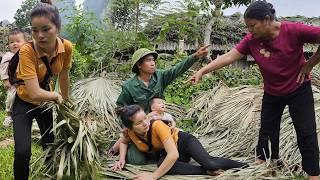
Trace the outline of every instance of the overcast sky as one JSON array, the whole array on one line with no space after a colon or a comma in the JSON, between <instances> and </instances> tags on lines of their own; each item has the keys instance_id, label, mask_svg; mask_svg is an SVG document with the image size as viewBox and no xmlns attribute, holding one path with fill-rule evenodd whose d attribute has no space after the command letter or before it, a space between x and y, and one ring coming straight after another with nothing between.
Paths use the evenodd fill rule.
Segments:
<instances>
[{"instance_id":1,"label":"overcast sky","mask_svg":"<svg viewBox=\"0 0 320 180\"><path fill-rule=\"evenodd\" d=\"M305 1L299 0L268 0L268 2L271 2L274 6L276 10L277 14L277 16L290 16L301 15L311 17L320 17L320 0L303 0ZM0 0L0 20L8 19L12 23L14 14L21 4L23 0ZM233 8L225 9L224 13L225 15L229 15L234 13L237 12L242 12L242 14L245 10L245 7L237 7ZM82 0L76 0L78 3L84 1Z\"/></svg>"},{"instance_id":2,"label":"overcast sky","mask_svg":"<svg viewBox=\"0 0 320 180\"><path fill-rule=\"evenodd\" d=\"M320 17L320 10L319 12L320 4L320 0L267 0L267 2L269 2L273 4L276 11L277 16L290 16L301 15L309 17ZM224 11L224 15L229 15L234 13L238 11L244 13L244 12L246 8L244 7L237 7L235 8L230 8Z\"/></svg>"}]
</instances>

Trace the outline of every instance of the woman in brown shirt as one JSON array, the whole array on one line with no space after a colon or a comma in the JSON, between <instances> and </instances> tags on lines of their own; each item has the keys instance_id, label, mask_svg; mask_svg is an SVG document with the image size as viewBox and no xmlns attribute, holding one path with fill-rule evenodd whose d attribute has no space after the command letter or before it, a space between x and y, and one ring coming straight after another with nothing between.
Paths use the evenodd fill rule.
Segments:
<instances>
[{"instance_id":1,"label":"woman in brown shirt","mask_svg":"<svg viewBox=\"0 0 320 180\"><path fill-rule=\"evenodd\" d=\"M58 37L61 25L59 13L56 7L52 5L51 1L41 0L41 3L31 11L31 21L33 42L25 44L19 51L19 63L17 69L16 76L20 83L17 85L17 95L13 106L13 110L12 114L15 144L14 163L14 177L19 180L28 179L29 173L29 163L31 155L31 132L32 120L36 118L42 137L42 145L45 149L47 144L54 142L54 137L51 131L53 122L52 110L47 110L40 108L34 109L42 102L54 101L60 104L63 100L68 98L69 90L69 69L71 68L72 46L71 42L62 39ZM50 84L50 78L54 75L58 76L61 94L52 91Z\"/></svg>"}]
</instances>

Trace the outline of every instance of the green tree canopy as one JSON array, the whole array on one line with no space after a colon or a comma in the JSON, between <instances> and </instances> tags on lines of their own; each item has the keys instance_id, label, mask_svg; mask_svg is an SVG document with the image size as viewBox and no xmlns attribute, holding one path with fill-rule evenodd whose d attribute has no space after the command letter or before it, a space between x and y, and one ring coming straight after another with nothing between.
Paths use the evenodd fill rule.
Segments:
<instances>
[{"instance_id":1,"label":"green tree canopy","mask_svg":"<svg viewBox=\"0 0 320 180\"><path fill-rule=\"evenodd\" d=\"M29 26L30 24L30 13L33 8L38 4L38 0L27 0L23 1L21 6L16 12L14 16L16 26L22 29L23 29Z\"/></svg>"}]
</instances>

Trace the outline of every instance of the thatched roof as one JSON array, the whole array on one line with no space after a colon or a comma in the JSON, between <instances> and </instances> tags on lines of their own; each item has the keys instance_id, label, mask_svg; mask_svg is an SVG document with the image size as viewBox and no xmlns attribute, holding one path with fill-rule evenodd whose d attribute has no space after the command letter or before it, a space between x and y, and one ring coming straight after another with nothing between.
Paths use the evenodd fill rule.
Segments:
<instances>
[{"instance_id":1,"label":"thatched roof","mask_svg":"<svg viewBox=\"0 0 320 180\"><path fill-rule=\"evenodd\" d=\"M246 28L241 15L237 14L232 16L226 16L222 17L213 25L213 29L211 37L212 50L217 51L227 51L231 49L244 37L247 32ZM166 34L166 41L158 45L158 50L163 51L172 51L176 50L179 46L179 36L178 38L179 30L177 29L173 29ZM279 18L279 21L285 21L302 22L308 24L319 26L320 24L320 18L312 17L314 18L309 18L301 16L296 16L292 17L283 17ZM185 39L184 49L188 51L192 51L197 49L199 47L198 43L192 40ZM156 38L161 29L161 23L159 23L158 26L154 26L152 30L148 29L147 34L152 39ZM310 44L306 44L304 47L305 52L315 52L318 46ZM204 28L203 24L199 24L200 28ZM202 21L207 21L205 16ZM204 30L200 30L200 32L204 32Z\"/></svg>"}]
</instances>

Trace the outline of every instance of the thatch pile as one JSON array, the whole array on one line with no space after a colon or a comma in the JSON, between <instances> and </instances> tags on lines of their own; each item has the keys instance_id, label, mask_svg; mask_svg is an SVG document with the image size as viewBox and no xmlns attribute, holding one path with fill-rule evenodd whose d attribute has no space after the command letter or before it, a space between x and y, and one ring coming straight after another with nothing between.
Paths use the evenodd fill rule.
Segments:
<instances>
[{"instance_id":1,"label":"thatch pile","mask_svg":"<svg viewBox=\"0 0 320 180\"><path fill-rule=\"evenodd\" d=\"M193 102L192 108L188 112L188 117L195 117L198 119L197 126L198 128L196 132L201 135L208 135L206 144L208 151L214 155L225 156L238 156L247 157L255 146L255 139L257 136L260 119L260 109L263 90L259 88L247 87L241 87L230 89L221 83L220 85L209 91L200 94ZM248 131L247 129L251 129L253 131ZM251 142L254 144L247 144Z\"/></svg>"},{"instance_id":2,"label":"thatch pile","mask_svg":"<svg viewBox=\"0 0 320 180\"><path fill-rule=\"evenodd\" d=\"M239 87L230 89L223 85L221 85L211 90L204 93L197 97L194 101L192 107L189 111L189 116L195 116L199 118L197 124L199 128L197 129L196 133L202 135L201 139L206 149L214 156L237 157L246 157L249 159L254 159L255 155L254 153L258 138L258 133L260 126L260 119L261 103L263 92L262 88L244 87ZM301 164L301 156L297 146L296 135L289 113L287 106L283 113L280 134L280 157L284 164L284 166L279 173L282 175L289 177L295 174L302 174ZM315 104L316 118L318 126L318 130L320 130L320 120L318 116L320 115L320 92L315 86L313 89Z\"/></svg>"},{"instance_id":3,"label":"thatch pile","mask_svg":"<svg viewBox=\"0 0 320 180\"><path fill-rule=\"evenodd\" d=\"M187 118L198 118L197 126L198 128L194 134L198 135L203 145L211 155L229 157L236 160L249 162L251 166L245 169L237 171L231 170L227 171L221 176L210 178L229 179L287 179L302 173L301 164L301 156L297 147L296 136L287 107L282 117L280 143L280 156L284 164L283 168L277 168L273 163L268 160L266 165L254 165L255 151L260 123L261 102L263 93L263 89L259 87L252 87L246 86L234 88L229 88L221 83L218 86L211 90L204 92L195 98L187 114ZM62 175L74 175L79 178L84 169L90 169L86 171L94 174L101 164L104 166L99 173L111 178L118 178L129 179L142 171L152 171L156 169L155 165L139 166L126 165L126 170L119 172L111 171L111 167L115 159L108 159L105 157L98 159L97 146L100 143L105 143L116 138L120 129L118 121L114 111L116 99L119 93L119 87L104 78L92 78L77 83L73 92L73 96L76 100L78 106L64 106L58 107L58 114L55 128L57 140L51 149L46 151L46 157L50 153L49 157L53 157L44 172L51 174L52 177L62 177ZM320 91L315 86L313 87L317 124L320 131ZM176 118L184 117L186 114L182 107L168 104L169 113L178 115ZM164 176L163 179L207 179L209 176ZM78 171L73 158L77 156L80 161ZM92 130L92 124L87 122L97 122L97 131ZM81 143L78 142L80 137L82 137ZM102 158L103 164L99 162ZM74 151L69 151L71 147ZM80 163L84 160L85 163Z\"/></svg>"},{"instance_id":4,"label":"thatch pile","mask_svg":"<svg viewBox=\"0 0 320 180\"><path fill-rule=\"evenodd\" d=\"M320 67L318 66L317 66L312 70L311 74L312 82L312 84L318 88L319 90L320 88Z\"/></svg>"}]
</instances>

